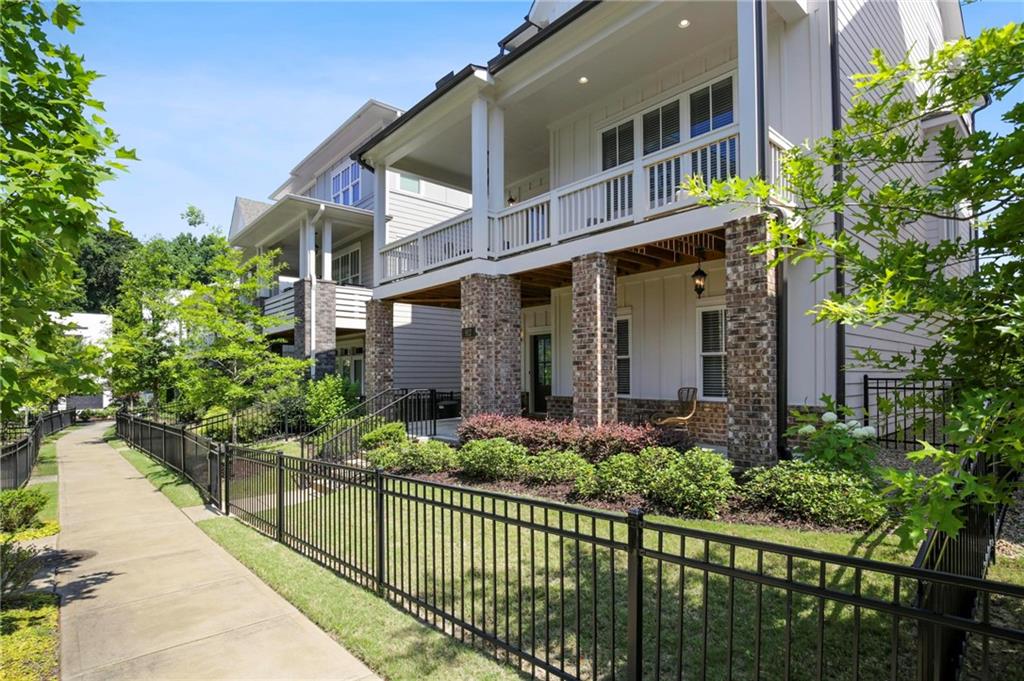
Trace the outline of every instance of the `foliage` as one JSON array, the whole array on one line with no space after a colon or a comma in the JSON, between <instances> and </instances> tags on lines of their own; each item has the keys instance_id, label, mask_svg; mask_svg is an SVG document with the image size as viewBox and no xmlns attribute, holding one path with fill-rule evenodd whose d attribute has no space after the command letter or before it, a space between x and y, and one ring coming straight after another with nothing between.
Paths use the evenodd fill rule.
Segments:
<instances>
[{"instance_id":1,"label":"foliage","mask_svg":"<svg viewBox=\"0 0 1024 681\"><path fill-rule=\"evenodd\" d=\"M226 407L215 405L206 410L202 418L203 425L197 429L197 433L213 440L223 442L231 441L232 428L231 413Z\"/></svg>"},{"instance_id":2,"label":"foliage","mask_svg":"<svg viewBox=\"0 0 1024 681\"><path fill-rule=\"evenodd\" d=\"M874 72L855 77L857 95L841 130L786 154L781 181L795 196L793 215L783 222L770 215L768 240L756 250L773 255L771 264L812 260L823 277L839 263L847 285L820 302L812 311L818 321L873 327L895 324L930 335L935 342L924 349L884 356L870 350L857 355L858 363L907 374L911 380L951 379L959 388L950 405L935 401L933 408L948 412L947 443L958 448L926 443L909 458L930 464L915 470L886 472L896 504L907 505L898 531L907 545L917 543L932 526L952 536L964 525L966 506L1011 502L1024 477L987 475L958 481L962 459L973 461L983 457L1019 473L1024 467L1024 241L1024 103L1007 103L999 131L971 130L972 112L988 99L1005 103L1024 78L1024 26L1012 24L982 30L977 37L947 42L922 61L890 63L878 50L873 60ZM708 203L762 202L773 189L762 180L732 181L707 187L694 177L687 188ZM920 120L950 121L931 135L920 134ZM841 231L824 228L838 212L846 217ZM942 235L933 241L916 238L917 226ZM941 234L945 225L956 225L956 234ZM833 168L842 167L842 177L833 182Z\"/></svg>"},{"instance_id":3,"label":"foliage","mask_svg":"<svg viewBox=\"0 0 1024 681\"><path fill-rule=\"evenodd\" d=\"M101 215L109 210L101 202L100 184L126 168L124 161L135 158L132 150L117 146L117 136L101 117L102 105L89 91L98 74L85 67L82 57L66 46L52 41L64 31L73 32L81 25L78 7L61 2L49 5L37 0L0 4L0 109L3 113L0 159L3 181L0 191L0 212L3 216L3 228L0 232L0 271L4 274L0 293L0 418L11 418L21 406L47 403L60 395L89 392L92 387L79 377L96 373L91 361L69 350L64 340L66 328L50 314L68 312L76 296L77 256L83 242L102 230Z\"/></svg>"},{"instance_id":4,"label":"foliage","mask_svg":"<svg viewBox=\"0 0 1024 681\"><path fill-rule=\"evenodd\" d=\"M388 422L364 434L360 439L360 445L363 450L369 450L392 444L401 444L409 440L404 423L400 422Z\"/></svg>"},{"instance_id":5,"label":"foliage","mask_svg":"<svg viewBox=\"0 0 1024 681\"><path fill-rule=\"evenodd\" d=\"M0 600L5 600L23 591L29 585L39 568L40 563L39 550L29 545L24 545L9 539L0 543Z\"/></svg>"},{"instance_id":6,"label":"foliage","mask_svg":"<svg viewBox=\"0 0 1024 681\"><path fill-rule=\"evenodd\" d=\"M455 450L443 442L432 440L418 442L408 441L398 443L390 443L367 452L366 458L373 466L400 473L436 473L451 470L457 467L457 455Z\"/></svg>"},{"instance_id":7,"label":"foliage","mask_svg":"<svg viewBox=\"0 0 1024 681\"><path fill-rule=\"evenodd\" d=\"M82 279L82 298L79 309L88 312L105 312L114 308L116 303L123 271L129 259L142 244L129 233L121 229L100 230L85 241L77 258L77 264L81 271Z\"/></svg>"},{"instance_id":8,"label":"foliage","mask_svg":"<svg viewBox=\"0 0 1024 681\"><path fill-rule=\"evenodd\" d=\"M0 491L0 532L11 533L30 527L35 523L39 513L47 503L47 496L39 490L30 487L25 488Z\"/></svg>"},{"instance_id":9,"label":"foliage","mask_svg":"<svg viewBox=\"0 0 1024 681\"><path fill-rule=\"evenodd\" d=\"M663 467L658 469L650 483L649 497L654 502L664 506L681 515L698 518L715 518L726 506L730 497L737 487L731 473L732 466L726 458L713 450L701 448L694 448L671 460Z\"/></svg>"},{"instance_id":10,"label":"foliage","mask_svg":"<svg viewBox=\"0 0 1024 681\"><path fill-rule=\"evenodd\" d=\"M593 496L609 500L617 500L632 495L640 494L642 487L639 460L636 455L628 453L618 453L598 463L595 468L596 479Z\"/></svg>"},{"instance_id":11,"label":"foliage","mask_svg":"<svg viewBox=\"0 0 1024 681\"><path fill-rule=\"evenodd\" d=\"M574 451L590 461L599 461L615 453L622 452L638 453L645 447L657 444L658 436L654 429L648 426L637 426L621 423L610 424L594 427L584 427L573 421L544 421L493 414L482 414L463 419L458 431L461 442L501 437L524 446L534 454L550 449L569 450Z\"/></svg>"},{"instance_id":12,"label":"foliage","mask_svg":"<svg viewBox=\"0 0 1024 681\"><path fill-rule=\"evenodd\" d=\"M305 418L305 393L301 384L288 383L271 389L265 396L263 401L277 420L283 422L297 423Z\"/></svg>"},{"instance_id":13,"label":"foliage","mask_svg":"<svg viewBox=\"0 0 1024 681\"><path fill-rule=\"evenodd\" d=\"M525 468L528 452L526 447L514 443L504 438L494 438L482 440L476 440L466 443L458 452L459 466L468 476L485 480L504 480L516 479Z\"/></svg>"},{"instance_id":14,"label":"foliage","mask_svg":"<svg viewBox=\"0 0 1024 681\"><path fill-rule=\"evenodd\" d=\"M0 611L0 647L4 652L0 664L0 678L12 681L39 681L59 678L59 662L60 658L58 626L59 612L58 607L59 597L51 593L28 593L4 602Z\"/></svg>"},{"instance_id":15,"label":"foliage","mask_svg":"<svg viewBox=\"0 0 1024 681\"><path fill-rule=\"evenodd\" d=\"M857 473L806 461L784 461L773 467L753 469L744 474L741 491L745 502L754 508L770 510L786 518L795 518L820 524L847 527L870 525L880 521L885 513L885 507L870 479Z\"/></svg>"},{"instance_id":16,"label":"foliage","mask_svg":"<svg viewBox=\"0 0 1024 681\"><path fill-rule=\"evenodd\" d=\"M523 479L528 482L543 485L572 482L580 475L585 475L584 470L592 468L591 464L575 452L550 449L528 457L523 470Z\"/></svg>"},{"instance_id":17,"label":"foliage","mask_svg":"<svg viewBox=\"0 0 1024 681\"><path fill-rule=\"evenodd\" d=\"M317 380L311 381L308 385L305 398L305 411L308 422L313 426L318 427L329 423L339 417L358 402L358 386L342 376L335 374L329 374Z\"/></svg>"},{"instance_id":18,"label":"foliage","mask_svg":"<svg viewBox=\"0 0 1024 681\"><path fill-rule=\"evenodd\" d=\"M824 465L867 474L871 472L877 455L876 433L874 427L862 424L853 418L854 412L847 407L836 405L831 396L823 395L821 399L827 410L820 415L795 410L791 413L795 424L785 431L786 436L796 442L794 454L797 458Z\"/></svg>"}]
</instances>

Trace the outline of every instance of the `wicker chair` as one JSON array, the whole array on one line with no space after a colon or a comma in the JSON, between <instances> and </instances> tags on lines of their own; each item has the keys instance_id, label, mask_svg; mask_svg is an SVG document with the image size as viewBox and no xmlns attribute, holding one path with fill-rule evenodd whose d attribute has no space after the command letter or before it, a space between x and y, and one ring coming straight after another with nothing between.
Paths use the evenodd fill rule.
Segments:
<instances>
[{"instance_id":1,"label":"wicker chair","mask_svg":"<svg viewBox=\"0 0 1024 681\"><path fill-rule=\"evenodd\" d=\"M651 421L653 425L665 427L678 427L685 426L690 419L694 416L697 406L697 389L694 387L681 387L677 392L678 404L677 411L673 413L667 412L657 413L653 415Z\"/></svg>"}]
</instances>

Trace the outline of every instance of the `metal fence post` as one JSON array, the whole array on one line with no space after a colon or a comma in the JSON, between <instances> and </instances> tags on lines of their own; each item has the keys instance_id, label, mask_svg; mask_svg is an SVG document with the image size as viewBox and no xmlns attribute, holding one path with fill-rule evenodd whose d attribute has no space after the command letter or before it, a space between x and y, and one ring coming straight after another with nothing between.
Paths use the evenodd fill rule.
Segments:
<instances>
[{"instance_id":1,"label":"metal fence post","mask_svg":"<svg viewBox=\"0 0 1024 681\"><path fill-rule=\"evenodd\" d=\"M862 378L863 384L862 388L863 400L863 425L865 426L869 425L869 410L870 404L869 397L870 399L869 390L869 378L867 373L865 373Z\"/></svg>"},{"instance_id":2,"label":"metal fence post","mask_svg":"<svg viewBox=\"0 0 1024 681\"><path fill-rule=\"evenodd\" d=\"M437 432L437 389L431 388L429 394L429 399L431 418L431 431L429 435L436 436Z\"/></svg>"},{"instance_id":3,"label":"metal fence post","mask_svg":"<svg viewBox=\"0 0 1024 681\"><path fill-rule=\"evenodd\" d=\"M230 515L230 485L232 461L230 449L226 443L218 443L221 452L223 469L223 492L222 497L223 511L226 515Z\"/></svg>"},{"instance_id":4,"label":"metal fence post","mask_svg":"<svg viewBox=\"0 0 1024 681\"><path fill-rule=\"evenodd\" d=\"M628 512L627 523L628 528L627 543L627 663L626 678L630 681L640 681L643 667L642 634L642 610L643 588L641 547L642 549L642 528L643 512L638 509L633 509Z\"/></svg>"},{"instance_id":5,"label":"metal fence post","mask_svg":"<svg viewBox=\"0 0 1024 681\"><path fill-rule=\"evenodd\" d=\"M377 467L374 472L375 476L375 539L376 545L375 549L377 592L383 596L386 577L385 563L386 540L384 482L383 470Z\"/></svg>"},{"instance_id":6,"label":"metal fence post","mask_svg":"<svg viewBox=\"0 0 1024 681\"><path fill-rule=\"evenodd\" d=\"M284 503L285 499L284 488L284 482L285 478L283 453L278 452L276 456L277 474L277 488L276 492L277 506L277 517L276 540L283 543L284 533Z\"/></svg>"}]
</instances>

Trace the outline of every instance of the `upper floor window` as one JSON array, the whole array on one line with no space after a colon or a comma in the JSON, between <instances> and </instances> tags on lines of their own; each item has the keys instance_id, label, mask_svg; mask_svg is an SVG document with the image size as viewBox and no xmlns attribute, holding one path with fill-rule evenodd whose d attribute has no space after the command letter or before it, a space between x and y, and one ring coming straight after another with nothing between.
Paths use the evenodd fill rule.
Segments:
<instances>
[{"instance_id":1,"label":"upper floor window","mask_svg":"<svg viewBox=\"0 0 1024 681\"><path fill-rule=\"evenodd\" d=\"M644 114L642 119L643 127L643 154L649 154L679 143L680 139L680 106L678 100L674 100L666 104Z\"/></svg>"},{"instance_id":2,"label":"upper floor window","mask_svg":"<svg viewBox=\"0 0 1024 681\"><path fill-rule=\"evenodd\" d=\"M690 94L690 137L696 137L734 122L733 105L732 77L728 77Z\"/></svg>"},{"instance_id":3,"label":"upper floor window","mask_svg":"<svg viewBox=\"0 0 1024 681\"><path fill-rule=\"evenodd\" d=\"M633 121L628 121L602 133L602 170L607 170L616 166L633 161L634 157L633 143L634 139Z\"/></svg>"},{"instance_id":4,"label":"upper floor window","mask_svg":"<svg viewBox=\"0 0 1024 681\"><path fill-rule=\"evenodd\" d=\"M417 194L421 193L421 182L419 178L401 173L399 175L399 188L403 191Z\"/></svg>"},{"instance_id":5,"label":"upper floor window","mask_svg":"<svg viewBox=\"0 0 1024 681\"><path fill-rule=\"evenodd\" d=\"M354 163L350 163L338 172L334 173L331 178L331 196L334 203L345 205L356 205L361 199L361 175L359 166Z\"/></svg>"},{"instance_id":6,"label":"upper floor window","mask_svg":"<svg viewBox=\"0 0 1024 681\"><path fill-rule=\"evenodd\" d=\"M358 245L343 252L334 258L333 263L333 278L336 283L344 285L360 285L361 281L361 250Z\"/></svg>"}]
</instances>

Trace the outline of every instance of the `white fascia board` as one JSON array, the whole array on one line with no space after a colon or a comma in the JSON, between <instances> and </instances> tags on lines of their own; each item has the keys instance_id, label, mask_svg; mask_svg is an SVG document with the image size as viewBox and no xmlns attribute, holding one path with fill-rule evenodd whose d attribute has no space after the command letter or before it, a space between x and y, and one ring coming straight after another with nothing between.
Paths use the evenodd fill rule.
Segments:
<instances>
[{"instance_id":1,"label":"white fascia board","mask_svg":"<svg viewBox=\"0 0 1024 681\"><path fill-rule=\"evenodd\" d=\"M769 4L787 24L803 18L809 15L808 0L770 0Z\"/></svg>"}]
</instances>

